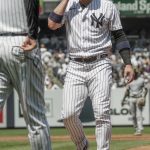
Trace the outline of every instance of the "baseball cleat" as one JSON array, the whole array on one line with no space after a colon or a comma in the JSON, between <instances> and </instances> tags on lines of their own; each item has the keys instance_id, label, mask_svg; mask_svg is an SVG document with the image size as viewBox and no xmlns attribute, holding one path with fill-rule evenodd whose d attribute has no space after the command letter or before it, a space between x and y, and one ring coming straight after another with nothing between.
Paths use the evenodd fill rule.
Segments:
<instances>
[{"instance_id":1,"label":"baseball cleat","mask_svg":"<svg viewBox=\"0 0 150 150\"><path fill-rule=\"evenodd\" d=\"M84 150L88 150L89 144L87 140L86 143L86 144L84 148L82 149Z\"/></svg>"},{"instance_id":2,"label":"baseball cleat","mask_svg":"<svg viewBox=\"0 0 150 150\"><path fill-rule=\"evenodd\" d=\"M136 136L141 136L142 135L141 131L137 131L133 134Z\"/></svg>"}]
</instances>

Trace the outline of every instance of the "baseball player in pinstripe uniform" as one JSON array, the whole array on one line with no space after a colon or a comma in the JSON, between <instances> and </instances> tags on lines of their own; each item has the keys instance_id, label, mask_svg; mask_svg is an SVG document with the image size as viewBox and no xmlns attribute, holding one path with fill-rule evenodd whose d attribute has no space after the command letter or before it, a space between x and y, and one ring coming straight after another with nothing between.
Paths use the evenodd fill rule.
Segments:
<instances>
[{"instance_id":1,"label":"baseball player in pinstripe uniform","mask_svg":"<svg viewBox=\"0 0 150 150\"><path fill-rule=\"evenodd\" d=\"M19 98L22 108L24 117L29 134L28 135L32 150L51 150L51 146L49 132L49 127L46 118L45 113L44 90L44 81L42 67L40 59L40 52L37 41L38 35L38 0L0 0L0 110L2 110L3 106L9 95L12 91L14 87L18 94Z\"/></svg>"},{"instance_id":2,"label":"baseball player in pinstripe uniform","mask_svg":"<svg viewBox=\"0 0 150 150\"><path fill-rule=\"evenodd\" d=\"M128 78L128 83L133 80L134 72L131 65L130 58L130 46L123 31L118 12L116 8L112 2L108 0L62 0L58 6L51 12L49 17L48 24L49 28L54 30L62 26L64 22L66 26L67 37L68 43L68 51L70 59L65 80L63 96L63 102L62 117L64 121L64 124L71 136L71 137L77 148L77 150L88 150L88 142L85 136L81 122L79 119L80 114L86 99L89 95L92 102L96 124L96 132L95 130L97 145L97 150L109 150L110 145L111 133L110 108L110 98L112 79L112 71L111 62L108 56L112 48L111 38L111 34L113 34L116 43L116 47L122 57L125 64L124 76Z\"/></svg>"}]
</instances>

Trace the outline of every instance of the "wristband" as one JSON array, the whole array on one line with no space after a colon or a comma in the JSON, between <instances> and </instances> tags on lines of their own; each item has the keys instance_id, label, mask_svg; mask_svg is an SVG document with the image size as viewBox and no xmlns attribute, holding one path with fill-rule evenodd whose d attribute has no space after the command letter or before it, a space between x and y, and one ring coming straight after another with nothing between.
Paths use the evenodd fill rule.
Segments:
<instances>
[{"instance_id":1,"label":"wristband","mask_svg":"<svg viewBox=\"0 0 150 150\"><path fill-rule=\"evenodd\" d=\"M62 19L63 19L63 15L59 15L54 12L52 12L50 13L48 18L49 18L53 21L57 23L61 23Z\"/></svg>"},{"instance_id":2,"label":"wristband","mask_svg":"<svg viewBox=\"0 0 150 150\"><path fill-rule=\"evenodd\" d=\"M128 41L127 40L123 41L117 42L116 47L117 50L128 49L130 49L130 45Z\"/></svg>"}]
</instances>

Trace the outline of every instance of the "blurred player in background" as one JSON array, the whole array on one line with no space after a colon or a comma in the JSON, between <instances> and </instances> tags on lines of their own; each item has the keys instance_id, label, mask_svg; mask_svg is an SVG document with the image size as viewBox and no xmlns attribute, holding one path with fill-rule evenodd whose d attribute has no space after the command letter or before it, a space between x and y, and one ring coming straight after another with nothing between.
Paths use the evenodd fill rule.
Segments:
<instances>
[{"instance_id":1,"label":"blurred player in background","mask_svg":"<svg viewBox=\"0 0 150 150\"><path fill-rule=\"evenodd\" d=\"M147 88L145 86L144 77L143 79L140 73L139 75L139 73L135 71L135 75L134 79L131 83L127 85L127 90L126 88L125 94L122 101L121 105L124 106L125 104L129 104L132 117L133 123L134 129L135 127L135 131L134 135L141 135L142 133L143 128L144 130L143 125L143 118L142 113L144 105L145 107L145 103L147 92Z\"/></svg>"},{"instance_id":2,"label":"blurred player in background","mask_svg":"<svg viewBox=\"0 0 150 150\"><path fill-rule=\"evenodd\" d=\"M14 87L18 94L27 128L29 133L28 135L32 150L51 150L51 146L49 132L49 128L46 117L45 113L44 90L44 81L42 67L40 59L40 53L39 46L37 41L38 35L38 18L39 0L0 0L0 110L2 110L3 106L9 95L13 90Z\"/></svg>"}]
</instances>

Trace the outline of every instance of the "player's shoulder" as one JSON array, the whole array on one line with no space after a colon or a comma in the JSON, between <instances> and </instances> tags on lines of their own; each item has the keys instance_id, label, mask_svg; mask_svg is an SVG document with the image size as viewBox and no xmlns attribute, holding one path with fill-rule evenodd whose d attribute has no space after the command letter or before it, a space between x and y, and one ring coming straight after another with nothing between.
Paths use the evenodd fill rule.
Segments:
<instances>
[{"instance_id":1,"label":"player's shoulder","mask_svg":"<svg viewBox=\"0 0 150 150\"><path fill-rule=\"evenodd\" d=\"M71 8L74 9L79 1L80 0L69 0L68 5L67 3L66 11L70 10Z\"/></svg>"},{"instance_id":2,"label":"player's shoulder","mask_svg":"<svg viewBox=\"0 0 150 150\"><path fill-rule=\"evenodd\" d=\"M112 0L101 0L101 1L103 4L104 5L108 8L114 10L112 9L116 9L116 6Z\"/></svg>"},{"instance_id":3,"label":"player's shoulder","mask_svg":"<svg viewBox=\"0 0 150 150\"><path fill-rule=\"evenodd\" d=\"M101 0L101 2L102 2L109 5L114 5L113 1L111 0Z\"/></svg>"},{"instance_id":4,"label":"player's shoulder","mask_svg":"<svg viewBox=\"0 0 150 150\"><path fill-rule=\"evenodd\" d=\"M79 0L69 0L68 5L69 6L77 5L79 2Z\"/></svg>"}]
</instances>

